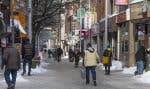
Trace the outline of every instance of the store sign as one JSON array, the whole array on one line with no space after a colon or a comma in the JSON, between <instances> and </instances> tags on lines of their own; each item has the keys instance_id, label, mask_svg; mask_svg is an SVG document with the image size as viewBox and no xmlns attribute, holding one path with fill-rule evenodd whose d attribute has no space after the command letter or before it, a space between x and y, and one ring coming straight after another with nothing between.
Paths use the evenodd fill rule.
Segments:
<instances>
[{"instance_id":1,"label":"store sign","mask_svg":"<svg viewBox=\"0 0 150 89\"><path fill-rule=\"evenodd\" d=\"M143 18L142 9L141 11L142 6L140 5L143 3L134 3L136 4L131 4L131 19L139 19Z\"/></svg>"},{"instance_id":2,"label":"store sign","mask_svg":"<svg viewBox=\"0 0 150 89\"><path fill-rule=\"evenodd\" d=\"M126 20L126 12L122 12L124 13L120 13L120 14L116 16L116 23L119 23L127 21Z\"/></svg>"},{"instance_id":3,"label":"store sign","mask_svg":"<svg viewBox=\"0 0 150 89\"><path fill-rule=\"evenodd\" d=\"M128 5L128 0L115 0L115 4L118 5Z\"/></svg>"}]
</instances>

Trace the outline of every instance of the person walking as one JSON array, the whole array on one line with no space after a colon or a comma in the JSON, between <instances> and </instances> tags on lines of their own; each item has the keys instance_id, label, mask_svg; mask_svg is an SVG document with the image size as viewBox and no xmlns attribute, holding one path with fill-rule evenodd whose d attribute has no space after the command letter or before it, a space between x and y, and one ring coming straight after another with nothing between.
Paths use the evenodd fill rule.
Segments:
<instances>
[{"instance_id":1,"label":"person walking","mask_svg":"<svg viewBox=\"0 0 150 89\"><path fill-rule=\"evenodd\" d=\"M150 48L148 49L146 49L146 61L145 66L146 64L146 69L145 67L146 72L150 70Z\"/></svg>"},{"instance_id":2,"label":"person walking","mask_svg":"<svg viewBox=\"0 0 150 89\"><path fill-rule=\"evenodd\" d=\"M73 61L74 56L74 52L70 47L69 52L69 62L73 62L74 60Z\"/></svg>"},{"instance_id":3,"label":"person walking","mask_svg":"<svg viewBox=\"0 0 150 89\"><path fill-rule=\"evenodd\" d=\"M79 63L80 57L80 53L81 55L80 50L79 48L76 48L75 53L75 68L77 68Z\"/></svg>"},{"instance_id":4,"label":"person walking","mask_svg":"<svg viewBox=\"0 0 150 89\"><path fill-rule=\"evenodd\" d=\"M103 64L105 68L105 75L110 75L110 68L112 64L112 55L111 48L108 46L104 52L103 55Z\"/></svg>"},{"instance_id":5,"label":"person walking","mask_svg":"<svg viewBox=\"0 0 150 89\"><path fill-rule=\"evenodd\" d=\"M138 50L135 55L136 60L137 70L135 71L135 75L139 75L143 74L145 62L147 61L145 59L146 55L146 51L144 46L140 46Z\"/></svg>"},{"instance_id":6,"label":"person walking","mask_svg":"<svg viewBox=\"0 0 150 89\"><path fill-rule=\"evenodd\" d=\"M60 46L59 48L58 46L57 51L57 61L60 62L61 60L61 56L63 53L63 51Z\"/></svg>"},{"instance_id":7,"label":"person walking","mask_svg":"<svg viewBox=\"0 0 150 89\"><path fill-rule=\"evenodd\" d=\"M25 44L24 44L22 48L24 49L22 49L23 61L23 71L22 75L26 74L26 65L28 62L28 76L31 76L31 71L32 63L33 53L33 49L32 44L29 43L29 40L27 40Z\"/></svg>"},{"instance_id":8,"label":"person walking","mask_svg":"<svg viewBox=\"0 0 150 89\"><path fill-rule=\"evenodd\" d=\"M8 48L5 49L4 52L3 58L1 66L1 68L2 70L5 66L5 70L4 74L5 80L8 86L8 88L6 89L15 89L16 82L17 72L20 68L20 55L18 50L10 44L9 43Z\"/></svg>"},{"instance_id":9,"label":"person walking","mask_svg":"<svg viewBox=\"0 0 150 89\"><path fill-rule=\"evenodd\" d=\"M91 72L93 80L94 86L97 86L96 77L96 70L95 69L97 65L98 62L99 64L99 57L97 53L90 43L88 43L87 46L87 48L84 53L84 57L83 64L86 69L86 84L89 84L90 82L90 77L89 79L90 75L90 71Z\"/></svg>"},{"instance_id":10,"label":"person walking","mask_svg":"<svg viewBox=\"0 0 150 89\"><path fill-rule=\"evenodd\" d=\"M52 52L49 48L48 51L48 58L51 58Z\"/></svg>"}]
</instances>

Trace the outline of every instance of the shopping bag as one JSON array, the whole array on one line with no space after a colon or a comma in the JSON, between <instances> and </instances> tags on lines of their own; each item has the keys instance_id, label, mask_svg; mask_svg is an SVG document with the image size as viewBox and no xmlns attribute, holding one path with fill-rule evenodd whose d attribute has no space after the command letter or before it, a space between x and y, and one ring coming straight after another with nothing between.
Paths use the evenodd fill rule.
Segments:
<instances>
[{"instance_id":1,"label":"shopping bag","mask_svg":"<svg viewBox=\"0 0 150 89\"><path fill-rule=\"evenodd\" d=\"M84 79L85 79L86 75L86 71L84 67L80 67L81 78Z\"/></svg>"},{"instance_id":2,"label":"shopping bag","mask_svg":"<svg viewBox=\"0 0 150 89\"><path fill-rule=\"evenodd\" d=\"M102 62L104 64L108 64L109 62L109 57L104 56Z\"/></svg>"}]
</instances>

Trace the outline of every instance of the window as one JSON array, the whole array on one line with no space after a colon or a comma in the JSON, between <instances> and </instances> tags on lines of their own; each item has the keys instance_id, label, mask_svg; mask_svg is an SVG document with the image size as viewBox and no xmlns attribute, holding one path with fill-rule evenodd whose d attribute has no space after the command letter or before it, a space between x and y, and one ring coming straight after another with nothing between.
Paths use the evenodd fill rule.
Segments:
<instances>
[{"instance_id":1,"label":"window","mask_svg":"<svg viewBox=\"0 0 150 89\"><path fill-rule=\"evenodd\" d=\"M125 11L125 10L129 7L125 5L123 6L119 6L119 12Z\"/></svg>"}]
</instances>

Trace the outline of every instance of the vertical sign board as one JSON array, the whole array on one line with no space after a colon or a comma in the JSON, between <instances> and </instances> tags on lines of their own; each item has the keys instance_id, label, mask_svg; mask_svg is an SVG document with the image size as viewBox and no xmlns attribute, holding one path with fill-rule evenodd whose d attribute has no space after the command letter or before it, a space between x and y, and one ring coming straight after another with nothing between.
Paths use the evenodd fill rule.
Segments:
<instances>
[{"instance_id":1,"label":"vertical sign board","mask_svg":"<svg viewBox=\"0 0 150 89\"><path fill-rule=\"evenodd\" d=\"M118 5L128 5L128 0L115 0L115 4Z\"/></svg>"}]
</instances>

